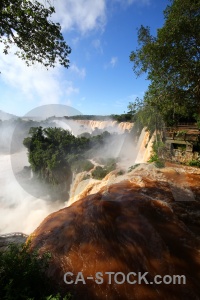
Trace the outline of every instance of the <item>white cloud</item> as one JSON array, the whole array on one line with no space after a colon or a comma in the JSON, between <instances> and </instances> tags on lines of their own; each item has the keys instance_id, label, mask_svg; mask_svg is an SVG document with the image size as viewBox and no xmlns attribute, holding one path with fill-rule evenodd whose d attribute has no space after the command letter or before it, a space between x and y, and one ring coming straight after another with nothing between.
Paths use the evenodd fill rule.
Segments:
<instances>
[{"instance_id":1,"label":"white cloud","mask_svg":"<svg viewBox=\"0 0 200 300\"><path fill-rule=\"evenodd\" d=\"M111 66L114 67L116 66L118 59L117 57L112 57L110 63Z\"/></svg>"},{"instance_id":2,"label":"white cloud","mask_svg":"<svg viewBox=\"0 0 200 300\"><path fill-rule=\"evenodd\" d=\"M79 93L79 89L74 87L73 86L73 82L69 81L66 82L66 87L65 94L69 96L73 94L75 94Z\"/></svg>"},{"instance_id":3,"label":"white cloud","mask_svg":"<svg viewBox=\"0 0 200 300\"><path fill-rule=\"evenodd\" d=\"M79 77L84 78L85 78L86 74L85 68L81 68L81 69L77 67L77 65L76 64L72 64L70 67L70 69L71 71L76 73Z\"/></svg>"},{"instance_id":4,"label":"white cloud","mask_svg":"<svg viewBox=\"0 0 200 300\"><path fill-rule=\"evenodd\" d=\"M100 39L95 39L92 41L92 45L99 53L103 54L103 47L102 47Z\"/></svg>"},{"instance_id":5,"label":"white cloud","mask_svg":"<svg viewBox=\"0 0 200 300\"><path fill-rule=\"evenodd\" d=\"M77 30L84 34L93 30L99 29L103 31L107 22L107 7L110 2L114 4L118 3L125 8L133 4L137 4L148 5L151 0L112 0L112 2L109 0L56 0L51 2L55 9L56 13L52 15L53 21L60 23L62 27L62 31L70 31ZM46 0L40 0L38 1L46 5Z\"/></svg>"},{"instance_id":6,"label":"white cloud","mask_svg":"<svg viewBox=\"0 0 200 300\"><path fill-rule=\"evenodd\" d=\"M62 30L69 30L78 29L81 33L85 33L92 30L97 29L104 29L106 21L106 0L64 0L66 1L61 0L57 0L52 3L55 7L56 13L53 18L62 25Z\"/></svg>"},{"instance_id":7,"label":"white cloud","mask_svg":"<svg viewBox=\"0 0 200 300\"><path fill-rule=\"evenodd\" d=\"M122 5L122 6L126 8L127 7L133 4L148 5L149 5L151 0L113 0L114 3L118 3Z\"/></svg>"},{"instance_id":8,"label":"white cloud","mask_svg":"<svg viewBox=\"0 0 200 300\"><path fill-rule=\"evenodd\" d=\"M106 63L104 66L104 68L105 70L109 68L114 68L116 65L118 61L118 57L114 56L110 59L109 63Z\"/></svg>"},{"instance_id":9,"label":"white cloud","mask_svg":"<svg viewBox=\"0 0 200 300\"><path fill-rule=\"evenodd\" d=\"M70 96L75 93L79 92L78 88L74 87L72 82L67 80L63 80L64 76L62 76L63 69L60 65L52 69L46 70L42 65L38 65L27 67L25 63L12 53L8 55L4 55L2 49L2 45L0 45L0 61L1 79L10 87L14 88L22 94L22 98L33 102L35 106L47 104L56 104L60 103L61 99L65 99L65 97Z\"/></svg>"}]
</instances>

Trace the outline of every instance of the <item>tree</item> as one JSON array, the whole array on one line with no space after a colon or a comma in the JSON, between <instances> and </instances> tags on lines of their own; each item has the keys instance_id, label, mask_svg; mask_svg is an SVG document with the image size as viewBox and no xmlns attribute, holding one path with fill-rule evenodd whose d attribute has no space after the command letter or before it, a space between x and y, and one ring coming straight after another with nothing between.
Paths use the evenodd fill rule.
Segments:
<instances>
[{"instance_id":1,"label":"tree","mask_svg":"<svg viewBox=\"0 0 200 300\"><path fill-rule=\"evenodd\" d=\"M15 54L26 62L28 66L37 62L42 64L46 67L54 67L57 61L65 67L69 67L69 63L68 56L72 50L70 48L66 43L61 32L61 27L59 23L53 23L50 19L51 16L55 11L54 7L49 4L49 7L47 8L37 1L19 0L1 0L0 5L0 42L4 44L4 53L8 55L11 46L15 45L18 48Z\"/></svg>"},{"instance_id":2,"label":"tree","mask_svg":"<svg viewBox=\"0 0 200 300\"><path fill-rule=\"evenodd\" d=\"M23 143L25 147L27 147L29 152L28 156L31 167L34 173L36 174L42 179L48 183L55 185L60 184L65 182L67 177L70 177L71 170L70 169L66 159L66 152L71 153L75 138L71 133L60 128L44 128L40 127L31 128L29 132L31 136L24 139Z\"/></svg>"},{"instance_id":3,"label":"tree","mask_svg":"<svg viewBox=\"0 0 200 300\"><path fill-rule=\"evenodd\" d=\"M137 77L146 71L147 77L151 82L145 97L145 101L156 108L161 114L167 123L177 123L182 118L191 117L199 109L200 97L200 6L200 0L173 0L164 11L165 22L163 27L157 30L157 36L153 37L150 33L150 28L141 26L138 32L138 36L139 48L131 52L130 59L133 63L133 69Z\"/></svg>"},{"instance_id":4,"label":"tree","mask_svg":"<svg viewBox=\"0 0 200 300\"><path fill-rule=\"evenodd\" d=\"M129 113L133 115L139 111L143 106L143 101L138 97L133 101L135 102L129 102L128 107L127 105L128 110L128 114Z\"/></svg>"},{"instance_id":5,"label":"tree","mask_svg":"<svg viewBox=\"0 0 200 300\"><path fill-rule=\"evenodd\" d=\"M9 300L13 299L20 300L24 299L41 300L67 300L71 299L71 295L69 294L64 297L60 296L55 289L53 282L46 274L49 264L51 255L48 251L41 256L37 250L31 250L31 242L30 240L24 244L19 245L17 244L10 244L6 251L0 251L0 299L5 299Z\"/></svg>"}]
</instances>

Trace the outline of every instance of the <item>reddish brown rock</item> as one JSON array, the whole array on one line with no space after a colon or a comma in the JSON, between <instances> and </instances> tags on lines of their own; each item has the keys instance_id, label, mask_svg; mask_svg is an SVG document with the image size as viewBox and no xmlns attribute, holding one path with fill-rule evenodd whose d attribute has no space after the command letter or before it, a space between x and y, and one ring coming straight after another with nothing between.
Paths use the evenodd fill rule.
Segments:
<instances>
[{"instance_id":1,"label":"reddish brown rock","mask_svg":"<svg viewBox=\"0 0 200 300\"><path fill-rule=\"evenodd\" d=\"M183 218L183 209L185 214L189 216L193 206L199 209L198 201L183 203L174 201L170 186L166 181L161 184L145 178L145 188L139 187L127 180L102 188L99 193L86 197L63 209L48 216L34 232L32 236L32 248L39 248L41 253L47 251L52 252L52 258L48 272L48 275L54 279L56 285L63 291L71 291L75 299L100 300L122 300L173 299L182 300L200 299L200 257L197 224L193 231L192 220ZM145 283L139 284L130 284L126 282L122 284L116 284L112 275L112 284L109 284L109 279L105 272L121 272L126 274L130 272L141 273L149 272L146 278L150 284ZM184 275L186 279L186 285L172 284L158 284L152 283L155 275L165 276ZM80 281L76 284L68 284L64 283L63 277L66 272L72 272L75 276L66 278L75 280L78 272L82 272L86 284ZM93 280L86 278L92 276L94 279L97 272L103 272L103 284L98 284ZM123 277L117 276L119 282ZM138 279L137 276L130 280Z\"/></svg>"}]
</instances>

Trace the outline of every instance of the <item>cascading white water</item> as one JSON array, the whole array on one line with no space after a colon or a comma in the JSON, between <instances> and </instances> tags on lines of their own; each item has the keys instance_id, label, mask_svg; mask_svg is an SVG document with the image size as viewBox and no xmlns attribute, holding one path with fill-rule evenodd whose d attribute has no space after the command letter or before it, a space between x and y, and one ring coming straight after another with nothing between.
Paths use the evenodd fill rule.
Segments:
<instances>
[{"instance_id":1,"label":"cascading white water","mask_svg":"<svg viewBox=\"0 0 200 300\"><path fill-rule=\"evenodd\" d=\"M0 172L0 183L1 187L0 192L0 206L1 210L0 229L0 233L3 233L15 231L21 231L29 234L49 213L63 207L64 204L52 203L45 201L45 199L36 198L23 189L17 181L13 173L13 166L15 169L15 173L22 170L23 166L28 166L27 154L25 150L24 153L15 153L11 156L9 153L5 154L0 154L0 163L1 167ZM131 140L127 141L124 135L119 135L118 143L108 151L107 156L118 157L127 158L126 165L127 168L134 164L136 156L136 148L138 152L141 147L137 148ZM80 128L81 121L72 121L65 123L59 120L56 120L57 126L62 126L62 128L69 130L69 129L74 130L78 133ZM98 121L83 121L82 123L91 125L94 128L98 126L102 127L110 125L115 126L117 121L106 121L102 122ZM123 124L119 125L124 129L130 129L132 125L131 123ZM144 132L140 135L139 144L142 144L142 140L145 139ZM85 187L90 182L80 183ZM33 178L33 174L31 170L29 179ZM77 187L80 192L83 188L79 189L78 185ZM103 157L106 155L103 152ZM12 166L11 163L11 157L12 159ZM76 128L74 124L76 124Z\"/></svg>"},{"instance_id":2,"label":"cascading white water","mask_svg":"<svg viewBox=\"0 0 200 300\"><path fill-rule=\"evenodd\" d=\"M25 191L19 184L14 176L11 164L11 155L7 154L0 154L0 187L1 185L0 194L0 210L1 214L0 223L0 234L5 233L18 231L30 234L38 225L48 214L61 208L61 204L55 203L51 203L44 201L46 200L36 198Z\"/></svg>"}]
</instances>

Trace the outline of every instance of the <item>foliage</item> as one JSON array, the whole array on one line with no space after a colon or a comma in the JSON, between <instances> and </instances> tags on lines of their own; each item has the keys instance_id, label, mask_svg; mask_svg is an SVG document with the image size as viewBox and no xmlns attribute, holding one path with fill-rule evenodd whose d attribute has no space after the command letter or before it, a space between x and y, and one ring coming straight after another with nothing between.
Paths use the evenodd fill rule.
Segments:
<instances>
[{"instance_id":1,"label":"foliage","mask_svg":"<svg viewBox=\"0 0 200 300\"><path fill-rule=\"evenodd\" d=\"M64 149L68 147L70 151L71 150L74 137L68 132L58 128L48 128L44 129L40 126L41 127L31 128L29 133L32 137L25 138L23 144L28 148L29 152L28 156L31 167L34 173L36 173L39 177L47 182L55 185L64 181L67 175L69 177L69 167L65 158L65 154Z\"/></svg>"},{"instance_id":2,"label":"foliage","mask_svg":"<svg viewBox=\"0 0 200 300\"><path fill-rule=\"evenodd\" d=\"M66 181L66 178L70 176L71 172L71 164L78 159L82 158L81 154L84 150L88 149L89 145L89 140L84 137L77 138L72 135L69 131L64 130L60 128L44 128L40 127L32 128L30 129L29 134L32 136L25 138L23 144L27 147L29 152L28 155L32 170L42 179L49 183L54 185L59 184ZM84 167L82 161L81 164L85 169L89 168L89 162Z\"/></svg>"},{"instance_id":3,"label":"foliage","mask_svg":"<svg viewBox=\"0 0 200 300\"><path fill-rule=\"evenodd\" d=\"M88 132L83 132L82 134L78 135L78 137L82 137L89 138L91 137L91 134Z\"/></svg>"},{"instance_id":4,"label":"foliage","mask_svg":"<svg viewBox=\"0 0 200 300\"><path fill-rule=\"evenodd\" d=\"M195 118L198 129L200 130L200 115L195 113L194 115L194 119Z\"/></svg>"},{"instance_id":5,"label":"foliage","mask_svg":"<svg viewBox=\"0 0 200 300\"><path fill-rule=\"evenodd\" d=\"M153 153L150 158L148 162L150 162L148 163L154 162L156 167L159 168L163 168L165 165L164 161L158 157L159 156L155 153Z\"/></svg>"},{"instance_id":6,"label":"foliage","mask_svg":"<svg viewBox=\"0 0 200 300\"><path fill-rule=\"evenodd\" d=\"M106 161L105 169L106 169L108 173L116 169L116 161L118 161L114 158L107 158Z\"/></svg>"},{"instance_id":7,"label":"foliage","mask_svg":"<svg viewBox=\"0 0 200 300\"><path fill-rule=\"evenodd\" d=\"M129 113L119 114L120 115L116 114L106 115L102 116L98 115L85 115L69 116L65 116L66 119L79 120L87 120L104 121L108 121L113 120L119 122L132 122L132 113L131 113L127 112Z\"/></svg>"},{"instance_id":8,"label":"foliage","mask_svg":"<svg viewBox=\"0 0 200 300\"><path fill-rule=\"evenodd\" d=\"M164 126L163 118L155 106L150 105L145 98L143 102L140 102L140 106L137 111L133 119L134 123L134 128L133 126L132 132L138 131L138 135L140 134L141 130L145 127L147 128L150 133L150 137L155 131L157 132L162 130Z\"/></svg>"},{"instance_id":9,"label":"foliage","mask_svg":"<svg viewBox=\"0 0 200 300\"><path fill-rule=\"evenodd\" d=\"M156 160L158 161L155 161L155 166L158 168L164 168L165 166L165 165L164 161L160 160Z\"/></svg>"},{"instance_id":10,"label":"foliage","mask_svg":"<svg viewBox=\"0 0 200 300\"><path fill-rule=\"evenodd\" d=\"M158 161L159 159L158 154L153 152L151 155L149 160L147 161L151 163L152 162Z\"/></svg>"},{"instance_id":11,"label":"foliage","mask_svg":"<svg viewBox=\"0 0 200 300\"><path fill-rule=\"evenodd\" d=\"M181 137L185 135L186 131L187 130L181 130L176 132L176 137Z\"/></svg>"},{"instance_id":12,"label":"foliage","mask_svg":"<svg viewBox=\"0 0 200 300\"><path fill-rule=\"evenodd\" d=\"M84 159L80 160L77 160L73 162L71 167L73 172L77 173L85 171L91 171L89 170L93 169L94 165L88 160Z\"/></svg>"},{"instance_id":13,"label":"foliage","mask_svg":"<svg viewBox=\"0 0 200 300\"><path fill-rule=\"evenodd\" d=\"M110 132L104 131L101 135L93 136L89 139L84 137L75 137L68 131L58 128L44 128L40 127L31 128L29 132L30 136L24 139L23 143L28 149L28 156L31 167L34 173L43 180L52 185L57 185L65 182L71 175L71 171L78 173L82 171L90 171L94 166L88 159L94 156L95 153L99 151L99 149L109 144L109 140L111 136ZM97 169L94 174L101 173L100 177L104 176L116 168L116 159L108 158L104 160L105 168L101 171Z\"/></svg>"},{"instance_id":14,"label":"foliage","mask_svg":"<svg viewBox=\"0 0 200 300\"><path fill-rule=\"evenodd\" d=\"M72 298L71 294L69 293L63 297L61 297L61 296L58 292L58 294L54 296L52 295L51 295L46 298L46 300L71 300Z\"/></svg>"},{"instance_id":15,"label":"foliage","mask_svg":"<svg viewBox=\"0 0 200 300\"><path fill-rule=\"evenodd\" d=\"M200 160L192 160L188 162L188 165L191 166L200 167Z\"/></svg>"},{"instance_id":16,"label":"foliage","mask_svg":"<svg viewBox=\"0 0 200 300\"><path fill-rule=\"evenodd\" d=\"M55 291L53 290L53 286L51 281L46 277L45 272L48 266L51 256L48 252L40 256L38 251L30 251L30 242L19 245L11 244L8 249L4 252L0 252L0 299L5 300L14 300L30 299L34 300L55 299L62 299L59 294L54 296ZM63 299L70 299L69 297Z\"/></svg>"},{"instance_id":17,"label":"foliage","mask_svg":"<svg viewBox=\"0 0 200 300\"><path fill-rule=\"evenodd\" d=\"M41 63L46 67L54 67L58 61L62 65L65 67L69 66L68 56L72 50L70 48L66 43L61 32L61 27L59 23L54 23L49 19L55 11L53 6L46 7L38 1L20 0L1 0L0 9L0 42L4 44L4 53L8 54L12 45L16 45L18 48L15 54L26 62L28 66L36 62ZM50 2L47 0L46 4Z\"/></svg>"},{"instance_id":18,"label":"foliage","mask_svg":"<svg viewBox=\"0 0 200 300\"><path fill-rule=\"evenodd\" d=\"M139 166L141 164L134 164L133 166L129 167L128 172L130 172Z\"/></svg>"},{"instance_id":19,"label":"foliage","mask_svg":"<svg viewBox=\"0 0 200 300\"><path fill-rule=\"evenodd\" d=\"M151 82L145 96L145 103L156 109L162 116L167 125L171 125L175 124L183 118L191 118L199 106L200 90L200 34L199 36L200 28L200 0L174 0L167 7L164 12L165 22L163 27L157 30L156 38L150 34L150 27L141 26L138 32L138 38L139 48L131 52L130 59L133 63L133 69L137 76L141 75L142 73L147 72L147 77Z\"/></svg>"},{"instance_id":20,"label":"foliage","mask_svg":"<svg viewBox=\"0 0 200 300\"><path fill-rule=\"evenodd\" d=\"M155 166L159 168L161 168L165 166L164 159L165 153L166 151L165 144L161 141L159 136L157 136L157 142L156 139L153 143L152 148L152 153L148 162L155 162Z\"/></svg>"},{"instance_id":21,"label":"foliage","mask_svg":"<svg viewBox=\"0 0 200 300\"><path fill-rule=\"evenodd\" d=\"M125 172L123 170L119 170L117 174L119 176L123 175Z\"/></svg>"},{"instance_id":22,"label":"foliage","mask_svg":"<svg viewBox=\"0 0 200 300\"><path fill-rule=\"evenodd\" d=\"M65 119L72 120L89 120L102 121L106 121L110 120L110 115L84 115L80 114L80 115L69 116L65 116L64 115Z\"/></svg>"},{"instance_id":23,"label":"foliage","mask_svg":"<svg viewBox=\"0 0 200 300\"><path fill-rule=\"evenodd\" d=\"M101 167L102 166L97 166L93 172L92 170L92 178L100 180L104 178L108 173L106 169Z\"/></svg>"},{"instance_id":24,"label":"foliage","mask_svg":"<svg viewBox=\"0 0 200 300\"><path fill-rule=\"evenodd\" d=\"M87 180L91 178L90 174L87 174L83 176L82 180Z\"/></svg>"},{"instance_id":25,"label":"foliage","mask_svg":"<svg viewBox=\"0 0 200 300\"><path fill-rule=\"evenodd\" d=\"M134 112L135 111L130 111L130 112L118 115L116 114L112 114L111 116L112 120L119 122L117 123L124 122L130 122L134 121L132 120Z\"/></svg>"},{"instance_id":26,"label":"foliage","mask_svg":"<svg viewBox=\"0 0 200 300\"><path fill-rule=\"evenodd\" d=\"M104 162L105 166L104 167L98 166L96 167L94 171L92 171L92 176L94 179L98 179L100 180L104 178L107 174L116 169L116 159L114 158L108 158L106 159L100 159L101 162Z\"/></svg>"}]
</instances>

